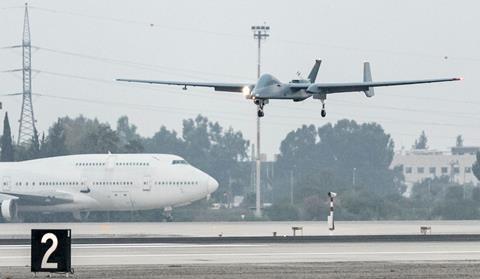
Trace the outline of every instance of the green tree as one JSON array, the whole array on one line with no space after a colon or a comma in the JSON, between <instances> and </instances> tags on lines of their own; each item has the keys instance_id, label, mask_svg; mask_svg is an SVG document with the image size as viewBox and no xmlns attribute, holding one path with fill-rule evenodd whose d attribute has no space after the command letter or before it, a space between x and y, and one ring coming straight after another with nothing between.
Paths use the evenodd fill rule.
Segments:
<instances>
[{"instance_id":1,"label":"green tree","mask_svg":"<svg viewBox=\"0 0 480 279\"><path fill-rule=\"evenodd\" d=\"M194 119L188 119L183 121L183 131L182 135L184 143L184 149L181 154L191 163L211 175L219 181L219 189L213 196L219 198L226 192L231 193L232 189L229 186L231 180L238 181L244 180L249 176L244 175L245 166L241 162L245 161L248 157L247 152L249 142L243 138L242 133L229 128L226 130L217 122L210 122L205 116L199 115Z\"/></svg>"},{"instance_id":2,"label":"green tree","mask_svg":"<svg viewBox=\"0 0 480 279\"><path fill-rule=\"evenodd\" d=\"M421 150L425 150L428 149L428 144L427 146L428 140L428 139L425 133L425 131L422 131L421 135L419 137L415 142L413 146L413 149Z\"/></svg>"},{"instance_id":3,"label":"green tree","mask_svg":"<svg viewBox=\"0 0 480 279\"><path fill-rule=\"evenodd\" d=\"M83 138L80 145L81 149L87 153L117 153L119 150L119 139L117 133L111 129L110 125L105 123L101 123L95 127L95 129L88 131Z\"/></svg>"},{"instance_id":4,"label":"green tree","mask_svg":"<svg viewBox=\"0 0 480 279\"><path fill-rule=\"evenodd\" d=\"M159 131L154 134L151 138L144 139L143 144L145 147L145 151L149 153L157 153L176 154L181 156L185 156L185 144L183 140L179 138L176 132L168 130L165 126L162 126Z\"/></svg>"},{"instance_id":5,"label":"green tree","mask_svg":"<svg viewBox=\"0 0 480 279\"><path fill-rule=\"evenodd\" d=\"M63 122L64 122L60 117L49 130L47 138L45 140L45 156L48 157L65 155L69 154L66 144L66 137L65 130Z\"/></svg>"},{"instance_id":6,"label":"green tree","mask_svg":"<svg viewBox=\"0 0 480 279\"><path fill-rule=\"evenodd\" d=\"M464 141L462 135L458 135L456 139L456 147L463 147L463 143Z\"/></svg>"},{"instance_id":7,"label":"green tree","mask_svg":"<svg viewBox=\"0 0 480 279\"><path fill-rule=\"evenodd\" d=\"M30 144L27 150L29 158L30 159L35 159L41 157L41 145L39 138L38 133L36 129L34 129L34 133L31 140Z\"/></svg>"},{"instance_id":8,"label":"green tree","mask_svg":"<svg viewBox=\"0 0 480 279\"><path fill-rule=\"evenodd\" d=\"M344 216L350 216L347 218L367 218L372 215L379 218L395 213L384 213L393 211L394 205L403 190L403 176L400 171L390 169L393 156L394 143L390 136L386 134L380 125L373 123L359 124L351 120L341 120L334 124L327 124L318 128L312 125L305 125L298 129L289 133L282 142L280 148L281 152L275 165L275 203L289 198L291 186L290 174L293 174L294 182L293 188L295 205L304 209L300 213L304 219L318 219L319 210L324 206L322 202L327 192L332 191L337 192L341 195L348 192L353 192L352 197L357 192L371 193L380 198L389 196L396 197L391 199L390 206L385 206L383 213L375 207L371 214L352 210L345 212ZM346 199L346 208L353 199Z\"/></svg>"},{"instance_id":9,"label":"green tree","mask_svg":"<svg viewBox=\"0 0 480 279\"><path fill-rule=\"evenodd\" d=\"M479 181L480 179L480 152L477 152L476 157L476 162L473 164L472 169L474 174Z\"/></svg>"},{"instance_id":10,"label":"green tree","mask_svg":"<svg viewBox=\"0 0 480 279\"><path fill-rule=\"evenodd\" d=\"M1 138L1 158L0 158L2 162L7 162L14 161L14 150L12 142L11 131L9 121L8 114L6 111L4 119L4 125L3 134Z\"/></svg>"},{"instance_id":11,"label":"green tree","mask_svg":"<svg viewBox=\"0 0 480 279\"><path fill-rule=\"evenodd\" d=\"M120 152L129 153L141 153L145 150L141 136L137 132L137 127L134 125L129 123L129 120L127 116L123 116L118 119L116 132L118 136L119 140L119 144Z\"/></svg>"}]
</instances>

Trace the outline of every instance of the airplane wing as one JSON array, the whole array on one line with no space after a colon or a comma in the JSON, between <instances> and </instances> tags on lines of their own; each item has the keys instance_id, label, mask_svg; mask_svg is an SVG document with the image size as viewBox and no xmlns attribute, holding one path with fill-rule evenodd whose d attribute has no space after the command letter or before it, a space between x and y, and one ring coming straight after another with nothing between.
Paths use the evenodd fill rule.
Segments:
<instances>
[{"instance_id":1,"label":"airplane wing","mask_svg":"<svg viewBox=\"0 0 480 279\"><path fill-rule=\"evenodd\" d=\"M70 203L74 203L74 198L71 194L64 192L52 191L54 192L37 192L29 194L27 193L3 192L0 192L0 200L12 199L16 199L19 205L39 205L43 206L50 205L56 205Z\"/></svg>"},{"instance_id":2,"label":"airplane wing","mask_svg":"<svg viewBox=\"0 0 480 279\"><path fill-rule=\"evenodd\" d=\"M446 78L442 79L431 79L421 80L399 81L374 82L370 81L366 82L350 83L319 83L308 86L308 92L316 94L327 94L347 92L353 92L364 91L367 96L369 97L373 96L373 88L376 87L397 86L402 85L423 84L428 83L436 83L440 82L457 81L462 79L460 78Z\"/></svg>"},{"instance_id":3,"label":"airplane wing","mask_svg":"<svg viewBox=\"0 0 480 279\"><path fill-rule=\"evenodd\" d=\"M223 83L201 82L195 82L173 81L165 81L147 80L125 79L116 79L117 81L130 82L141 83L156 84L175 85L182 86L186 90L187 86L198 87L207 87L214 88L215 91L240 92L241 94L247 87L250 91L254 88L254 84L246 83Z\"/></svg>"},{"instance_id":4,"label":"airplane wing","mask_svg":"<svg viewBox=\"0 0 480 279\"><path fill-rule=\"evenodd\" d=\"M393 86L406 85L432 83L455 81L462 80L461 78L450 78L434 79L416 80L398 81L394 81L376 82L372 81L372 77L369 62L364 62L363 82L349 83L328 83L320 84L322 83L311 84L307 89L309 93L316 94L327 94L347 92L354 92L363 91L368 98L374 96L374 87L379 87Z\"/></svg>"}]
</instances>

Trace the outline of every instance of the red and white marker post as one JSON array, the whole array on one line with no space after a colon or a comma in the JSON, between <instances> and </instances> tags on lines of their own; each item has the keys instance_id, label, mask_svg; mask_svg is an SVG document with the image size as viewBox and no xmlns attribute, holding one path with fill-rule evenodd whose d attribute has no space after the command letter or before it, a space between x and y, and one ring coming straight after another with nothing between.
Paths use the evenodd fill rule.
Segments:
<instances>
[{"instance_id":1,"label":"red and white marker post","mask_svg":"<svg viewBox=\"0 0 480 279\"><path fill-rule=\"evenodd\" d=\"M333 192L329 192L328 195L330 198L330 210L329 214L328 219L327 219L330 232L333 233L334 229L335 229L334 220L334 198L335 198L337 194Z\"/></svg>"}]
</instances>

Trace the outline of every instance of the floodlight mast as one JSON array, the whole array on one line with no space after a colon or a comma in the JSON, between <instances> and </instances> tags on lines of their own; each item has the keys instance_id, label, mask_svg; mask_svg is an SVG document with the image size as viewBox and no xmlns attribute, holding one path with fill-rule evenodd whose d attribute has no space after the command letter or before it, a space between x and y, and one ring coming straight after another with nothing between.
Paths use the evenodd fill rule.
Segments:
<instances>
[{"instance_id":1,"label":"floodlight mast","mask_svg":"<svg viewBox=\"0 0 480 279\"><path fill-rule=\"evenodd\" d=\"M256 205L255 216L258 218L262 217L261 200L261 160L260 156L261 152L260 145L260 118L257 114L257 144L256 167L256 177L255 181L256 187ZM266 40L269 36L270 27L265 25L258 26L252 26L251 29L254 35L254 39L258 41L258 49L257 72L257 79L261 78L260 77L261 71L261 41Z\"/></svg>"}]
</instances>

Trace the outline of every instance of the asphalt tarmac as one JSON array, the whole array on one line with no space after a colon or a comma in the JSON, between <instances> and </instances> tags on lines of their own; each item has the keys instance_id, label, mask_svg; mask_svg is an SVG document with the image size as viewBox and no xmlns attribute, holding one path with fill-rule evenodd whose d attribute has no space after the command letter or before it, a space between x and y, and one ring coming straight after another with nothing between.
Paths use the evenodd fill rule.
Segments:
<instances>
[{"instance_id":1,"label":"asphalt tarmac","mask_svg":"<svg viewBox=\"0 0 480 279\"><path fill-rule=\"evenodd\" d=\"M228 264L288 263L307 262L330 262L385 261L396 262L419 261L480 261L480 242L434 242L422 243L418 242L398 243L305 243L265 244L141 244L72 245L72 266L139 265L151 265ZM28 266L30 262L30 245L1 245L0 250L0 266Z\"/></svg>"},{"instance_id":2,"label":"asphalt tarmac","mask_svg":"<svg viewBox=\"0 0 480 279\"><path fill-rule=\"evenodd\" d=\"M136 265L114 266L78 266L75 270L75 274L69 277L76 278L114 278L118 279L129 278L163 278L184 279L223 278L229 279L244 278L264 279L277 278L312 278L329 279L344 278L355 279L416 278L428 279L473 278L480 278L480 262L476 261L434 262L339 262L305 263L244 264L240 265L225 264L179 265ZM33 277L28 268L18 267L5 268L0 267L0 279L29 279ZM64 274L51 275L55 278L65 278ZM47 274L38 274L36 278L45 278Z\"/></svg>"}]
</instances>

